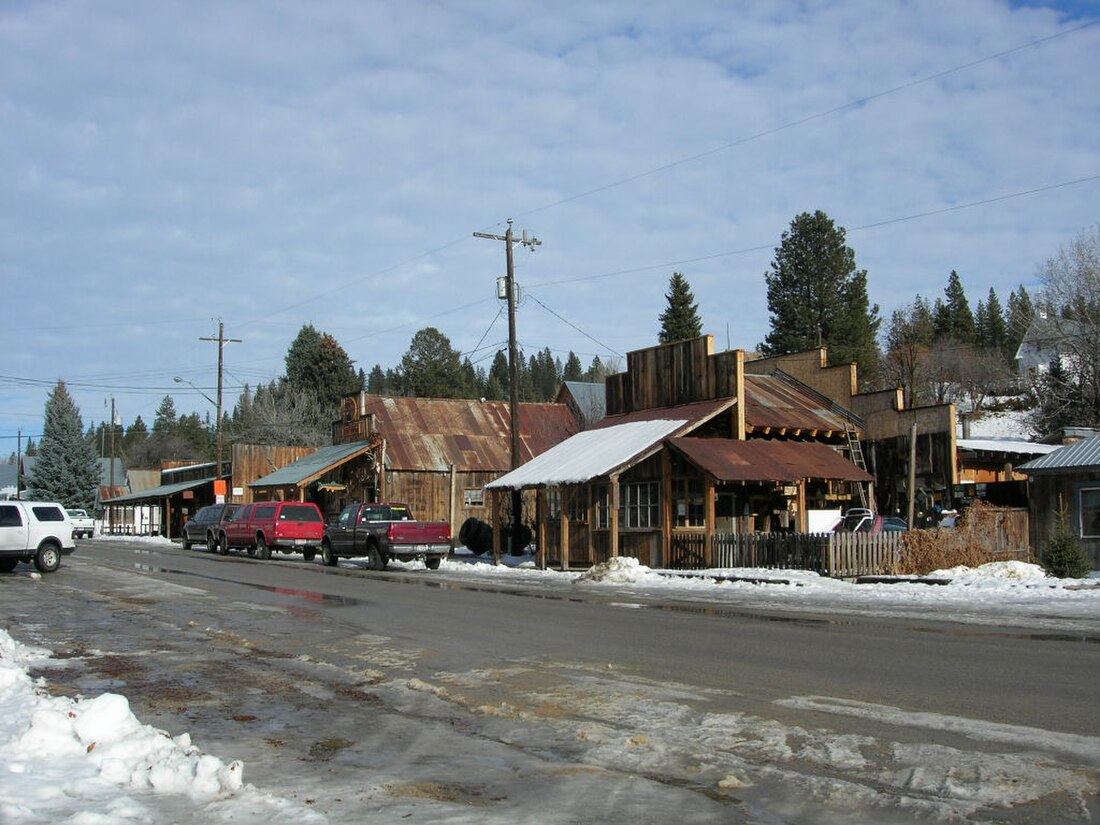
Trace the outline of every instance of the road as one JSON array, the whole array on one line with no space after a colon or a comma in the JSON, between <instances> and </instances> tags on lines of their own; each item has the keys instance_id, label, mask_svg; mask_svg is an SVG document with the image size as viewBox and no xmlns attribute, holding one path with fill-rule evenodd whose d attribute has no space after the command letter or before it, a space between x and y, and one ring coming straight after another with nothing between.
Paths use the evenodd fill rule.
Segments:
<instances>
[{"instance_id":1,"label":"road","mask_svg":"<svg viewBox=\"0 0 1100 825\"><path fill-rule=\"evenodd\" d=\"M669 601L668 594L526 585L446 571L369 571L349 562L334 570L292 556L263 561L163 546L99 540L86 543L52 576L0 578L0 621L19 640L52 648L62 663L43 673L56 693L123 692L140 719L176 734L184 729L209 753L246 762L246 781L302 801L335 822L754 822L1086 822L1100 818L1099 639L1086 635L830 614L785 614L755 608Z\"/></svg>"}]
</instances>

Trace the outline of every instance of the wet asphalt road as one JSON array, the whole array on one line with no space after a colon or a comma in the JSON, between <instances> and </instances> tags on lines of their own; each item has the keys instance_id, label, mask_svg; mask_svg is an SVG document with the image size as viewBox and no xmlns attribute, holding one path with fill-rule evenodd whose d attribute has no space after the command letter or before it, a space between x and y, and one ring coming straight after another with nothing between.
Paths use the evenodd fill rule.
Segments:
<instances>
[{"instance_id":1,"label":"wet asphalt road","mask_svg":"<svg viewBox=\"0 0 1100 825\"><path fill-rule=\"evenodd\" d=\"M292 556L263 561L160 546L102 541L84 542L58 573L36 580L27 565L0 580L0 622L19 640L52 648L61 661L44 673L55 692L92 694L108 690L125 694L140 719L175 734L186 729L207 752L246 763L246 781L299 800L339 822L387 821L704 822L824 822L821 786L849 789L843 802L828 792L838 821L945 821L962 809L976 821L1065 822L1100 813L1092 793L1100 755L1092 752L1100 721L1095 685L1100 669L1100 640L1089 636L830 615L786 615L732 606L676 605L661 595L585 592L570 586L535 588L428 571L369 572L352 563L333 570ZM1085 777L1085 793L1068 778L1038 800L1016 803L1010 818L998 804L971 806L906 778L902 752L931 745L999 768L974 767L978 784L1003 771L1005 756L1036 750L1040 735L1012 739L1022 729L1047 732L1062 744L1034 759L1064 764L1066 777ZM738 731L713 759L692 743L691 726L737 719ZM796 740L857 747L853 768L790 746ZM883 715L935 714L962 724L884 721ZM998 726L991 742L966 731L977 724ZM836 712L837 702L858 705L859 713ZM786 744L778 749L761 746L778 734ZM917 800L900 814L899 800Z\"/></svg>"}]
</instances>

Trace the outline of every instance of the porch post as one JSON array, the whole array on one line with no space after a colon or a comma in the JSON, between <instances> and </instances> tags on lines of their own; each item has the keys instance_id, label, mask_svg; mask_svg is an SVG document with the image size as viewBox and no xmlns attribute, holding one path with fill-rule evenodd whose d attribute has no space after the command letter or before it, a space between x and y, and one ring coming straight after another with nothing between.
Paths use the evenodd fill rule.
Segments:
<instances>
[{"instance_id":1,"label":"porch post","mask_svg":"<svg viewBox=\"0 0 1100 825\"><path fill-rule=\"evenodd\" d=\"M708 567L715 567L713 539L715 531L716 518L715 511L716 485L714 479L708 474L704 479L704 501L705 523L704 556Z\"/></svg>"},{"instance_id":2,"label":"porch post","mask_svg":"<svg viewBox=\"0 0 1100 825\"><path fill-rule=\"evenodd\" d=\"M594 558L595 546L595 535L597 527L597 520L598 516L592 492L593 486L592 480L589 480L585 485L587 499L586 504L588 516L587 545L588 545L587 558L591 560Z\"/></svg>"},{"instance_id":3,"label":"porch post","mask_svg":"<svg viewBox=\"0 0 1100 825\"><path fill-rule=\"evenodd\" d=\"M498 523L498 504L500 492L493 490L490 497L490 522L492 529L492 547L494 564L499 566L501 562L501 535L502 531Z\"/></svg>"},{"instance_id":4,"label":"porch post","mask_svg":"<svg viewBox=\"0 0 1100 825\"><path fill-rule=\"evenodd\" d=\"M661 539L660 548L661 558L656 566L660 568L667 568L671 557L673 522L673 506L672 461L669 447L665 446L661 453L661 483L662 495L661 518Z\"/></svg>"},{"instance_id":5,"label":"porch post","mask_svg":"<svg viewBox=\"0 0 1100 825\"><path fill-rule=\"evenodd\" d=\"M562 508L561 517L560 540L560 548L562 563L562 570L565 571L568 567L570 536L569 502L571 497L572 491L568 486L561 486L561 504Z\"/></svg>"},{"instance_id":6,"label":"porch post","mask_svg":"<svg viewBox=\"0 0 1100 825\"><path fill-rule=\"evenodd\" d=\"M547 536L547 518L548 512L546 488L540 487L535 489L536 518L538 526L537 543L538 541L537 564L538 569L546 569L547 550L546 546Z\"/></svg>"},{"instance_id":7,"label":"porch post","mask_svg":"<svg viewBox=\"0 0 1100 825\"><path fill-rule=\"evenodd\" d=\"M619 556L619 502L620 496L618 474L610 476L609 527L610 533L609 540L609 554L612 559Z\"/></svg>"},{"instance_id":8,"label":"porch post","mask_svg":"<svg viewBox=\"0 0 1100 825\"><path fill-rule=\"evenodd\" d=\"M797 487L797 493L798 521L797 530L800 534L808 532L808 514L806 508L806 479L799 479Z\"/></svg>"}]
</instances>

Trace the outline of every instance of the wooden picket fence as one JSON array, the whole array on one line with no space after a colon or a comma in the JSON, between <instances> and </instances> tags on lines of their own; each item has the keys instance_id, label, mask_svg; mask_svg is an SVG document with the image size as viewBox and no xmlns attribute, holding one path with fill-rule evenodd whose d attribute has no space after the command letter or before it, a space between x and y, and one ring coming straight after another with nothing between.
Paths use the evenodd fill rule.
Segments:
<instances>
[{"instance_id":1,"label":"wooden picket fence","mask_svg":"<svg viewBox=\"0 0 1100 825\"><path fill-rule=\"evenodd\" d=\"M857 533L834 533L812 534L790 533L715 534L712 544L711 559L706 558L704 537L700 534L678 534L673 537L668 567L672 569L736 568L759 568L811 570L827 576L842 578L890 573L894 568L900 552L903 533L889 533L873 535Z\"/></svg>"}]
</instances>

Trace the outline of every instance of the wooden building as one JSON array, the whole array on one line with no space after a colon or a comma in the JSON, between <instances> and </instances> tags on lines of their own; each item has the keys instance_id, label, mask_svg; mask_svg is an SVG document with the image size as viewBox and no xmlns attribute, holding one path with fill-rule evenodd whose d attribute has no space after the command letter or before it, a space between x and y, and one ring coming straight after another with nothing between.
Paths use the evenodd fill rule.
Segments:
<instances>
[{"instance_id":1,"label":"wooden building","mask_svg":"<svg viewBox=\"0 0 1100 825\"><path fill-rule=\"evenodd\" d=\"M1031 546L1040 555L1045 544L1054 533L1060 519L1064 518L1072 534L1076 535L1089 558L1093 569L1100 569L1100 436L1095 436L1060 447L1054 451L1021 465L1019 469L1031 478L1030 504Z\"/></svg>"},{"instance_id":2,"label":"wooden building","mask_svg":"<svg viewBox=\"0 0 1100 825\"><path fill-rule=\"evenodd\" d=\"M702 547L703 559L710 559L715 535L751 532L807 532L814 513L837 513L853 505L893 510L916 484L947 498L955 482L953 405L904 411L900 391L859 394L855 365L829 367L825 350L747 361L743 350L715 352L711 335L628 353L626 372L607 377L607 417L529 463L487 485L494 503L508 490L538 490L540 545L547 564L588 565L619 555L633 556L653 567L677 566L687 547Z\"/></svg>"},{"instance_id":3,"label":"wooden building","mask_svg":"<svg viewBox=\"0 0 1100 825\"><path fill-rule=\"evenodd\" d=\"M363 393L344 398L340 420L334 424L333 444L247 482L252 498L315 500L327 515L337 513L347 502L381 500L406 501L419 519L450 521L453 534L467 517L485 518L488 513L483 496L484 485L510 470L511 419L508 402L467 399L435 399L379 396ZM565 404L520 404L519 412L521 461L527 461L577 431L577 419Z\"/></svg>"}]
</instances>

